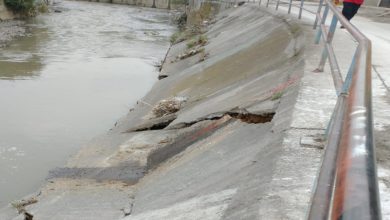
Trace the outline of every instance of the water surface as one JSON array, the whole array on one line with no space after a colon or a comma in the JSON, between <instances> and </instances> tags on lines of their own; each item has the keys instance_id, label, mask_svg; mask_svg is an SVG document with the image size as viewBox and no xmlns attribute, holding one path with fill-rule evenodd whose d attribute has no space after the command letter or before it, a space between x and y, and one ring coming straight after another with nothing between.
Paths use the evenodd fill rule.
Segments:
<instances>
[{"instance_id":1,"label":"water surface","mask_svg":"<svg viewBox=\"0 0 390 220\"><path fill-rule=\"evenodd\" d=\"M122 116L149 90L157 78L157 69L153 66L163 58L169 45L168 39L174 28L169 23L169 15L167 11L131 7L127 6L84 2L61 2L57 7L61 8L62 13L53 13L42 15L27 22L30 35L12 41L8 47L0 49L0 207L36 190L46 177L48 170L64 164L71 154L76 153L80 146L95 136L106 131Z\"/></svg>"}]
</instances>

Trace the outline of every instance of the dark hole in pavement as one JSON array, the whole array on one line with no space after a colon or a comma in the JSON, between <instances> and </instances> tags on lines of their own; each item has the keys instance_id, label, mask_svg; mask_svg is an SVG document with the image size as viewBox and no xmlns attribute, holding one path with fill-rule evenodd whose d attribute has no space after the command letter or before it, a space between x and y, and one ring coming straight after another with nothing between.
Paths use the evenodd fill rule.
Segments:
<instances>
[{"instance_id":1,"label":"dark hole in pavement","mask_svg":"<svg viewBox=\"0 0 390 220\"><path fill-rule=\"evenodd\" d=\"M160 75L159 74L158 79L161 80L168 77L168 75Z\"/></svg>"},{"instance_id":2,"label":"dark hole in pavement","mask_svg":"<svg viewBox=\"0 0 390 220\"><path fill-rule=\"evenodd\" d=\"M24 212L25 218L23 219L28 220L33 220L33 215L27 212Z\"/></svg>"},{"instance_id":3,"label":"dark hole in pavement","mask_svg":"<svg viewBox=\"0 0 390 220\"><path fill-rule=\"evenodd\" d=\"M179 129L189 127L193 125L202 121L209 120L218 120L222 118L227 115L228 115L233 118L241 120L243 122L253 124L271 122L275 114L275 112L270 112L259 114L250 113L245 111L246 112L228 112L221 114L217 116L202 118L198 120L190 122L184 123L180 123L170 128L171 129ZM154 130L160 130L165 129L168 125L169 127L170 123L176 119L176 115L175 117L170 117L160 121L159 122L151 123L147 126L140 126L140 127L129 130L127 132L139 131Z\"/></svg>"},{"instance_id":4,"label":"dark hole in pavement","mask_svg":"<svg viewBox=\"0 0 390 220\"><path fill-rule=\"evenodd\" d=\"M276 113L273 112L269 113L260 114L246 113L227 113L228 115L232 117L240 120L247 123L252 123L256 124L259 123L263 123L270 122L273 118L275 114Z\"/></svg>"},{"instance_id":5,"label":"dark hole in pavement","mask_svg":"<svg viewBox=\"0 0 390 220\"><path fill-rule=\"evenodd\" d=\"M134 130L137 131L152 130L159 130L163 129L169 125L173 120L171 121L167 121L156 124L155 124L149 128L145 129Z\"/></svg>"},{"instance_id":6,"label":"dark hole in pavement","mask_svg":"<svg viewBox=\"0 0 390 220\"><path fill-rule=\"evenodd\" d=\"M155 130L161 130L167 127L174 119L167 121L163 121L159 123L154 124L149 127L145 127L137 129L132 130L134 131L138 131Z\"/></svg>"}]
</instances>

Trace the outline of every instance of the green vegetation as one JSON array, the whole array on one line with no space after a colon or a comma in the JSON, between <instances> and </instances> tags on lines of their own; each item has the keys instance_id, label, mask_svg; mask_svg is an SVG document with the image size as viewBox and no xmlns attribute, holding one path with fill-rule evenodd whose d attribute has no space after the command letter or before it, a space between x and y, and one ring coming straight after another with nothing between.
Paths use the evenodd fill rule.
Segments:
<instances>
[{"instance_id":1,"label":"green vegetation","mask_svg":"<svg viewBox=\"0 0 390 220\"><path fill-rule=\"evenodd\" d=\"M203 57L205 58L207 56L205 50L205 48L203 47L197 47L199 48L189 50L189 49L184 53L177 56L176 59L177 60L182 60L195 55L199 53L201 53L201 58ZM202 55L203 54L205 55Z\"/></svg>"},{"instance_id":2,"label":"green vegetation","mask_svg":"<svg viewBox=\"0 0 390 220\"><path fill-rule=\"evenodd\" d=\"M192 32L187 29L185 30L184 30L177 32L172 35L171 34L170 40L171 44L176 44L186 40L193 36Z\"/></svg>"},{"instance_id":3,"label":"green vegetation","mask_svg":"<svg viewBox=\"0 0 390 220\"><path fill-rule=\"evenodd\" d=\"M188 42L187 43L187 48L189 49L199 45L199 46L203 46L208 42L207 38L208 37L204 35L200 35L200 36L197 37L199 38L192 39Z\"/></svg>"},{"instance_id":4,"label":"green vegetation","mask_svg":"<svg viewBox=\"0 0 390 220\"><path fill-rule=\"evenodd\" d=\"M49 9L47 4L42 2L37 4L36 9L37 9L39 13L45 13L49 12Z\"/></svg>"},{"instance_id":5,"label":"green vegetation","mask_svg":"<svg viewBox=\"0 0 390 220\"><path fill-rule=\"evenodd\" d=\"M197 41L194 39L191 40L187 42L187 47L188 49L192 48L197 45Z\"/></svg>"},{"instance_id":6,"label":"green vegetation","mask_svg":"<svg viewBox=\"0 0 390 220\"><path fill-rule=\"evenodd\" d=\"M283 91L279 91L279 92L274 93L271 98L272 101L279 99L283 96Z\"/></svg>"},{"instance_id":7,"label":"green vegetation","mask_svg":"<svg viewBox=\"0 0 390 220\"><path fill-rule=\"evenodd\" d=\"M170 38L170 40L171 44L175 44L181 41L178 40L181 39L182 32L177 32L173 34L172 34Z\"/></svg>"},{"instance_id":8,"label":"green vegetation","mask_svg":"<svg viewBox=\"0 0 390 220\"><path fill-rule=\"evenodd\" d=\"M173 4L182 5L188 5L188 0L171 0L172 5Z\"/></svg>"},{"instance_id":9,"label":"green vegetation","mask_svg":"<svg viewBox=\"0 0 390 220\"><path fill-rule=\"evenodd\" d=\"M183 30L185 27L187 23L187 13L182 13L179 17L175 19L175 21L177 24L180 30Z\"/></svg>"},{"instance_id":10,"label":"green vegetation","mask_svg":"<svg viewBox=\"0 0 390 220\"><path fill-rule=\"evenodd\" d=\"M175 33L170 37L170 41L172 45L185 41L187 41L186 45L187 47L186 51L176 57L176 61L185 59L200 53L198 62L204 61L208 55L205 51L204 47L208 41L207 36L204 34L207 29L207 25L212 16L213 12L216 9L209 3L203 3L198 11L189 13L188 16L183 14L177 19L175 19L179 26L179 31Z\"/></svg>"},{"instance_id":11,"label":"green vegetation","mask_svg":"<svg viewBox=\"0 0 390 220\"><path fill-rule=\"evenodd\" d=\"M203 3L198 12L201 19L201 21L202 23L205 19L206 20L210 19L212 14L213 8L211 3Z\"/></svg>"},{"instance_id":12,"label":"green vegetation","mask_svg":"<svg viewBox=\"0 0 390 220\"><path fill-rule=\"evenodd\" d=\"M35 0L5 0L5 3L8 8L17 13L21 13L26 14L30 13L33 10L35 10L34 1Z\"/></svg>"},{"instance_id":13,"label":"green vegetation","mask_svg":"<svg viewBox=\"0 0 390 220\"><path fill-rule=\"evenodd\" d=\"M34 0L4 0L7 7L15 13L16 13L22 16L26 16L29 17L37 15L38 12L43 13L48 12L48 6L47 2L43 1L38 2Z\"/></svg>"},{"instance_id":14,"label":"green vegetation","mask_svg":"<svg viewBox=\"0 0 390 220\"><path fill-rule=\"evenodd\" d=\"M200 6L199 10L193 11L188 14L188 24L191 25L196 26L200 26L200 27L204 25L204 22L210 21L215 13L216 8L210 3L204 3Z\"/></svg>"}]
</instances>

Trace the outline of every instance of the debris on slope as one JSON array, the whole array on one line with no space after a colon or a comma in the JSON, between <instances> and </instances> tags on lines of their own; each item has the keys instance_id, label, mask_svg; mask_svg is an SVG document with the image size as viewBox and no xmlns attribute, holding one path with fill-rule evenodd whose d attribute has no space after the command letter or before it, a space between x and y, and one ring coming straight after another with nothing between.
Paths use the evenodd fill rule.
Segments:
<instances>
[{"instance_id":1,"label":"debris on slope","mask_svg":"<svg viewBox=\"0 0 390 220\"><path fill-rule=\"evenodd\" d=\"M181 97L177 96L179 97L174 97L166 99L164 99L157 103L157 105L153 107L152 111L153 115L157 118L170 114L174 113L178 111L179 111L182 106L182 104L186 102L187 98L185 97Z\"/></svg>"},{"instance_id":2,"label":"debris on slope","mask_svg":"<svg viewBox=\"0 0 390 220\"><path fill-rule=\"evenodd\" d=\"M22 214L26 217L23 219L27 220L31 220L33 219L33 215L26 211L26 206L39 202L38 201L35 196L30 198L25 200L26 199L12 203L12 206L17 210L19 214Z\"/></svg>"}]
</instances>

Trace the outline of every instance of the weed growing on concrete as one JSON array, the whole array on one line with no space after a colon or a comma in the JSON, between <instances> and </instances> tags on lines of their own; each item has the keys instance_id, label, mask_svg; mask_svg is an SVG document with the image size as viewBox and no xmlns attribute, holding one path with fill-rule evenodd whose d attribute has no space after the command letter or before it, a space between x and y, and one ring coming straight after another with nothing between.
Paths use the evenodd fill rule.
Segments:
<instances>
[{"instance_id":1,"label":"weed growing on concrete","mask_svg":"<svg viewBox=\"0 0 390 220\"><path fill-rule=\"evenodd\" d=\"M271 96L271 100L273 101L279 99L283 96L283 91L280 91L275 93Z\"/></svg>"},{"instance_id":2,"label":"weed growing on concrete","mask_svg":"<svg viewBox=\"0 0 390 220\"><path fill-rule=\"evenodd\" d=\"M197 40L195 39L191 39L191 40L187 42L187 48L190 49L197 45Z\"/></svg>"},{"instance_id":3,"label":"weed growing on concrete","mask_svg":"<svg viewBox=\"0 0 390 220\"><path fill-rule=\"evenodd\" d=\"M199 10L193 11L188 14L188 18L187 23L190 25L202 26L207 20L211 19L212 15L214 14L213 12L215 9L211 3L204 3L200 6Z\"/></svg>"},{"instance_id":4,"label":"weed growing on concrete","mask_svg":"<svg viewBox=\"0 0 390 220\"><path fill-rule=\"evenodd\" d=\"M37 9L39 13L45 13L49 12L49 10L48 5L42 2L38 4L37 3L36 9Z\"/></svg>"},{"instance_id":5,"label":"weed growing on concrete","mask_svg":"<svg viewBox=\"0 0 390 220\"><path fill-rule=\"evenodd\" d=\"M170 43L173 44L179 43L177 41L180 36L180 32L175 32L177 33L172 34L170 38Z\"/></svg>"},{"instance_id":6,"label":"weed growing on concrete","mask_svg":"<svg viewBox=\"0 0 390 220\"><path fill-rule=\"evenodd\" d=\"M201 47L200 47L193 49L189 50L184 53L177 56L177 60L182 60L195 55L199 53L205 53L205 48Z\"/></svg>"},{"instance_id":7,"label":"weed growing on concrete","mask_svg":"<svg viewBox=\"0 0 390 220\"><path fill-rule=\"evenodd\" d=\"M203 45L207 44L208 40L207 41L207 36L203 35L199 35L201 36L196 37L198 38L192 39L188 42L187 43L187 48L190 49L196 46L205 46Z\"/></svg>"},{"instance_id":8,"label":"weed growing on concrete","mask_svg":"<svg viewBox=\"0 0 390 220\"><path fill-rule=\"evenodd\" d=\"M175 20L180 30L183 30L185 27L187 23L187 14L185 13L183 13L176 19Z\"/></svg>"},{"instance_id":9,"label":"weed growing on concrete","mask_svg":"<svg viewBox=\"0 0 390 220\"><path fill-rule=\"evenodd\" d=\"M208 40L206 35L201 35L198 37L198 41L199 45L205 46L203 45L207 44Z\"/></svg>"},{"instance_id":10,"label":"weed growing on concrete","mask_svg":"<svg viewBox=\"0 0 390 220\"><path fill-rule=\"evenodd\" d=\"M206 53L205 50L204 50L200 52L200 54L198 62L203 62L209 55L209 53Z\"/></svg>"},{"instance_id":11,"label":"weed growing on concrete","mask_svg":"<svg viewBox=\"0 0 390 220\"><path fill-rule=\"evenodd\" d=\"M188 39L192 36L192 33L188 30L185 30L177 32L172 35L171 36L170 41L172 45L179 43Z\"/></svg>"}]
</instances>

